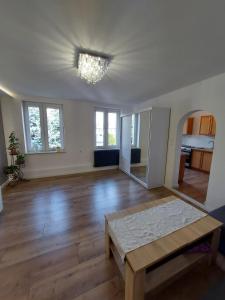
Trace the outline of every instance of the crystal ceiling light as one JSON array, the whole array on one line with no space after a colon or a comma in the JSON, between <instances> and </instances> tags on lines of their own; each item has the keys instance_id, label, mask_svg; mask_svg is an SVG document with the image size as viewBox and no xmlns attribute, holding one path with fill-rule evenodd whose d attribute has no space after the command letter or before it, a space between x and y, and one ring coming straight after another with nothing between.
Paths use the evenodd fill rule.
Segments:
<instances>
[{"instance_id":1,"label":"crystal ceiling light","mask_svg":"<svg viewBox=\"0 0 225 300\"><path fill-rule=\"evenodd\" d=\"M90 84L95 84L102 79L105 74L107 71L112 58L111 56L94 52L89 51L87 50L79 49L77 53L76 64L76 65L78 69L78 74L81 78L85 80Z\"/></svg>"}]
</instances>

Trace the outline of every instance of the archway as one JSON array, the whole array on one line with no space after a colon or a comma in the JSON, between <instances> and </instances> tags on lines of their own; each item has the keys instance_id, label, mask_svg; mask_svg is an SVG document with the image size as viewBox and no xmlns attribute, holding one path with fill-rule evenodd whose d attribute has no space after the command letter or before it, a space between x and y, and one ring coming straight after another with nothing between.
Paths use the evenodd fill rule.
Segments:
<instances>
[{"instance_id":1,"label":"archway","mask_svg":"<svg viewBox=\"0 0 225 300\"><path fill-rule=\"evenodd\" d=\"M216 135L216 120L212 113L202 110L197 110L186 113L179 121L177 129L177 139L175 155L175 164L173 180L173 186L178 192L183 194L186 196L203 204L206 200L212 160L213 156L215 135Z\"/></svg>"}]
</instances>

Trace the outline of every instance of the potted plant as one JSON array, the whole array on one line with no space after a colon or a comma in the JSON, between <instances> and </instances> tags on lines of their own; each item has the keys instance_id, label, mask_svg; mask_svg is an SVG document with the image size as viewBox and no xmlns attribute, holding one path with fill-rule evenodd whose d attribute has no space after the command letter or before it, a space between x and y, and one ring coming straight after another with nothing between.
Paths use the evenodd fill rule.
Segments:
<instances>
[{"instance_id":1,"label":"potted plant","mask_svg":"<svg viewBox=\"0 0 225 300\"><path fill-rule=\"evenodd\" d=\"M4 172L8 177L9 181L9 185L13 186L17 184L19 180L19 167L15 165L12 165L8 166L4 168Z\"/></svg>"},{"instance_id":2,"label":"potted plant","mask_svg":"<svg viewBox=\"0 0 225 300\"><path fill-rule=\"evenodd\" d=\"M21 154L17 154L16 160L15 163L17 165L23 167L25 166L25 155Z\"/></svg>"},{"instance_id":3,"label":"potted plant","mask_svg":"<svg viewBox=\"0 0 225 300\"><path fill-rule=\"evenodd\" d=\"M11 152L8 154L13 155L17 155L19 152L19 145L18 138L16 138L15 133L14 131L10 134L9 139L9 145L8 150Z\"/></svg>"},{"instance_id":4,"label":"potted plant","mask_svg":"<svg viewBox=\"0 0 225 300\"><path fill-rule=\"evenodd\" d=\"M18 166L15 165L11 165L4 168L4 173L7 175L11 175L18 171Z\"/></svg>"},{"instance_id":5,"label":"potted plant","mask_svg":"<svg viewBox=\"0 0 225 300\"><path fill-rule=\"evenodd\" d=\"M25 155L21 154L19 150L19 142L18 138L16 138L15 132L12 132L9 137L9 144L8 151L9 149L9 154L11 157L11 165L8 166L4 168L4 173L8 176L10 185L14 185L18 183L21 180L23 180L23 173L21 169L21 168L25 166Z\"/></svg>"}]
</instances>

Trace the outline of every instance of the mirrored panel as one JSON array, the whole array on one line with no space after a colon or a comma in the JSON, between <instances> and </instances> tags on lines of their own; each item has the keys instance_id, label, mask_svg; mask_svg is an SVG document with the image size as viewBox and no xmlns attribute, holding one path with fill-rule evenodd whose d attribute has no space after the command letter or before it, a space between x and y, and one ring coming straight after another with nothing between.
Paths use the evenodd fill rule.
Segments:
<instances>
[{"instance_id":1,"label":"mirrored panel","mask_svg":"<svg viewBox=\"0 0 225 300\"><path fill-rule=\"evenodd\" d=\"M150 111L145 111L140 113L132 115L131 130L131 164L130 173L137 178L146 184L147 182L148 165L149 145L150 123Z\"/></svg>"},{"instance_id":2,"label":"mirrored panel","mask_svg":"<svg viewBox=\"0 0 225 300\"><path fill-rule=\"evenodd\" d=\"M120 151L120 155L119 166L121 170L128 174L130 174L130 165L131 157L130 159L131 151L130 133L131 123L131 115L126 115L128 116L123 116L121 119L121 136Z\"/></svg>"}]
</instances>

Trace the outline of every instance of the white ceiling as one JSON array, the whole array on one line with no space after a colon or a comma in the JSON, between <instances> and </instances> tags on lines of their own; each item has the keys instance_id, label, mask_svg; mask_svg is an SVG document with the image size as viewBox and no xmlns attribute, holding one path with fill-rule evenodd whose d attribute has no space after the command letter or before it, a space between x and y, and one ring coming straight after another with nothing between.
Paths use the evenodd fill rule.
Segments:
<instances>
[{"instance_id":1,"label":"white ceiling","mask_svg":"<svg viewBox=\"0 0 225 300\"><path fill-rule=\"evenodd\" d=\"M0 0L0 85L19 95L86 100L109 103L137 103L225 71L225 0L88 0ZM105 78L94 86L90 86L76 76L76 70L73 66L74 50L77 46L113 55L114 59Z\"/></svg>"}]
</instances>

